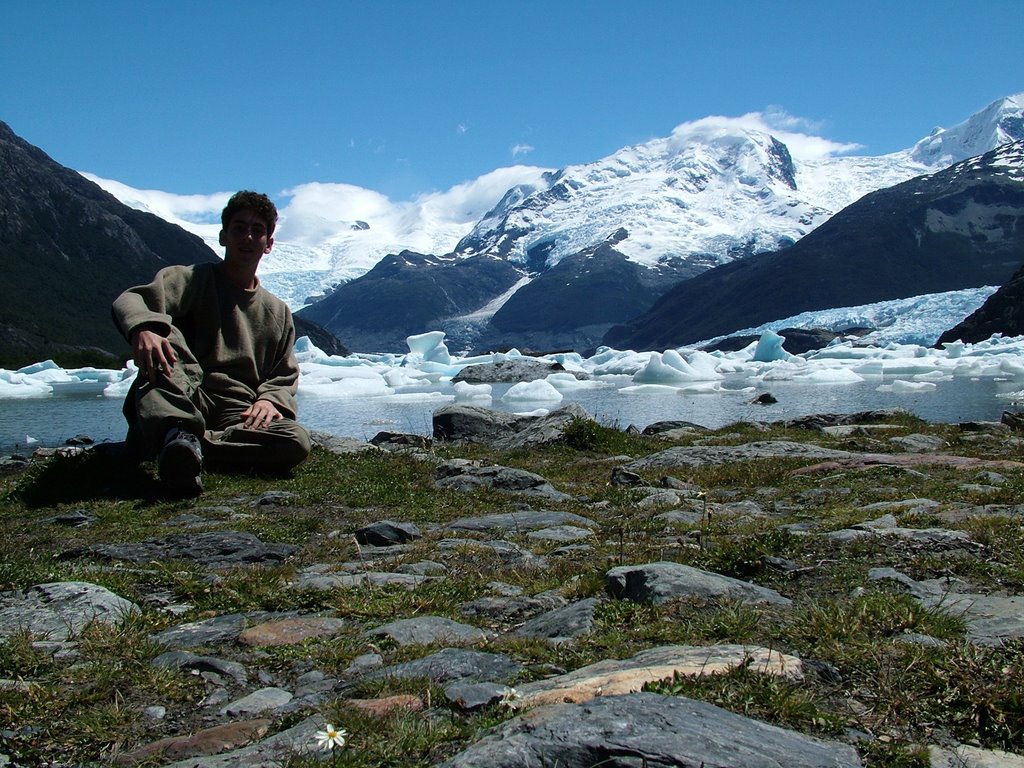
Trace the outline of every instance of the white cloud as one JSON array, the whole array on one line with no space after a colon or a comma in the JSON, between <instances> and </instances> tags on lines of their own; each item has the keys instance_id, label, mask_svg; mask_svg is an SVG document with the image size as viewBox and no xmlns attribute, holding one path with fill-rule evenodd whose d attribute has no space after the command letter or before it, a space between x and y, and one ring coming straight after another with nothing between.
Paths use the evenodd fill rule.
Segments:
<instances>
[{"instance_id":1,"label":"white cloud","mask_svg":"<svg viewBox=\"0 0 1024 768\"><path fill-rule=\"evenodd\" d=\"M472 225L500 200L506 191L515 186L522 184L539 184L542 176L548 169L531 166L516 165L497 169L472 180L461 183L443 192L433 192L420 195L414 202L430 216L442 215L454 222Z\"/></svg>"},{"instance_id":2,"label":"white cloud","mask_svg":"<svg viewBox=\"0 0 1024 768\"><path fill-rule=\"evenodd\" d=\"M83 172L83 176L92 181L111 194L123 203L133 208L152 213L187 230L215 243L220 229L220 214L233 192L223 192L206 195L182 195L155 190L139 190L117 181L107 179Z\"/></svg>"},{"instance_id":3,"label":"white cloud","mask_svg":"<svg viewBox=\"0 0 1024 768\"><path fill-rule=\"evenodd\" d=\"M456 131L459 136L463 135L468 132L469 128L467 124L463 123L459 123L456 127Z\"/></svg>"},{"instance_id":4,"label":"white cloud","mask_svg":"<svg viewBox=\"0 0 1024 768\"><path fill-rule=\"evenodd\" d=\"M400 206L393 203L383 194L350 184L311 182L283 191L282 195L289 201L280 208L281 222L278 239L299 244L313 245L342 232L349 231L356 221L374 221L391 220Z\"/></svg>"},{"instance_id":5,"label":"white cloud","mask_svg":"<svg viewBox=\"0 0 1024 768\"><path fill-rule=\"evenodd\" d=\"M289 243L315 248L329 241L351 238L377 242L382 249L406 247L441 253L445 247L452 247L512 186L538 184L549 169L523 165L515 165L495 170L446 190L423 193L411 201L395 202L382 193L349 184L312 182L287 189L273 197L280 211L280 222L276 237L278 245ZM220 213L233 191L204 195L181 195L155 190L138 190L122 183L88 174L83 174L129 207L150 212L202 237L219 253L218 239ZM357 220L368 223L371 230L352 229Z\"/></svg>"},{"instance_id":6,"label":"white cloud","mask_svg":"<svg viewBox=\"0 0 1024 768\"><path fill-rule=\"evenodd\" d=\"M685 140L691 137L711 138L717 134L723 135L737 131L756 131L769 134L784 142L796 160L813 160L853 151L862 148L858 143L840 143L815 135L822 127L820 123L788 114L781 107L773 106L762 112L751 112L739 117L711 116L681 124L674 129L672 136L674 140Z\"/></svg>"},{"instance_id":7,"label":"white cloud","mask_svg":"<svg viewBox=\"0 0 1024 768\"><path fill-rule=\"evenodd\" d=\"M458 231L463 234L497 203L508 189L519 184L540 184L542 175L550 169L517 165L498 169L475 179L460 183L447 190L423 193L411 201L397 202L378 192L349 184L312 182L283 191L282 196L289 199L282 208L278 241L312 245L341 237L350 237L356 221L368 222L371 230L355 236L365 239L383 237L401 247L431 249L438 232Z\"/></svg>"},{"instance_id":8,"label":"white cloud","mask_svg":"<svg viewBox=\"0 0 1024 768\"><path fill-rule=\"evenodd\" d=\"M517 158L523 155L533 152L535 148L531 145L527 144L517 144L511 147L511 153L513 158Z\"/></svg>"}]
</instances>

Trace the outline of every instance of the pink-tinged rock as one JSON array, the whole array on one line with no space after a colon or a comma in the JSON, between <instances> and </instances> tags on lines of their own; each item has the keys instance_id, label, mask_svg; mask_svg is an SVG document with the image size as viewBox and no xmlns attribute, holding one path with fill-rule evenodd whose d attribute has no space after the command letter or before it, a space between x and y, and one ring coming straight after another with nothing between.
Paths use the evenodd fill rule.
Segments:
<instances>
[{"instance_id":1,"label":"pink-tinged rock","mask_svg":"<svg viewBox=\"0 0 1024 768\"><path fill-rule=\"evenodd\" d=\"M299 617L297 618L277 620L252 626L242 631L239 636L239 642L252 646L274 646L299 644L310 638L334 635L345 626L344 620L330 617Z\"/></svg>"},{"instance_id":2,"label":"pink-tinged rock","mask_svg":"<svg viewBox=\"0 0 1024 768\"><path fill-rule=\"evenodd\" d=\"M272 721L268 719L256 719L219 725L187 736L168 737L115 757L114 762L124 765L133 765L157 757L168 759L182 759L217 754L236 749L263 737L267 734Z\"/></svg>"},{"instance_id":3,"label":"pink-tinged rock","mask_svg":"<svg viewBox=\"0 0 1024 768\"><path fill-rule=\"evenodd\" d=\"M346 699L346 703L376 717L382 717L397 711L415 712L423 709L425 705L420 697L410 694L404 694L374 699Z\"/></svg>"}]
</instances>

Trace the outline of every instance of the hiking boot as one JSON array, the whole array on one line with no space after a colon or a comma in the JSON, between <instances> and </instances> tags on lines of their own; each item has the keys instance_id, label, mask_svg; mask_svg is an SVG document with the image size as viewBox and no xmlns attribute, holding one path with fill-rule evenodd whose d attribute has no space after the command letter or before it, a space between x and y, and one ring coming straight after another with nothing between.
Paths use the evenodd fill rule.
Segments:
<instances>
[{"instance_id":1,"label":"hiking boot","mask_svg":"<svg viewBox=\"0 0 1024 768\"><path fill-rule=\"evenodd\" d=\"M158 458L158 473L161 481L168 490L175 495L186 497L198 496L202 491L202 451L199 437L182 429L175 428L169 431L163 447Z\"/></svg>"}]
</instances>

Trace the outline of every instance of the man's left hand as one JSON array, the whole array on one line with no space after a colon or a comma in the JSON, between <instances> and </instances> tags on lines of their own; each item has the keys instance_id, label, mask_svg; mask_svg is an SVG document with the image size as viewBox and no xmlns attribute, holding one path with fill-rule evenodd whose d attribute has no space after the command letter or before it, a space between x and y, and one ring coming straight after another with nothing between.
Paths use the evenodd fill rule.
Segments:
<instances>
[{"instance_id":1,"label":"man's left hand","mask_svg":"<svg viewBox=\"0 0 1024 768\"><path fill-rule=\"evenodd\" d=\"M245 418L244 427L251 429L263 429L270 425L273 421L283 419L283 416L274 404L266 400L257 400L241 414Z\"/></svg>"}]
</instances>

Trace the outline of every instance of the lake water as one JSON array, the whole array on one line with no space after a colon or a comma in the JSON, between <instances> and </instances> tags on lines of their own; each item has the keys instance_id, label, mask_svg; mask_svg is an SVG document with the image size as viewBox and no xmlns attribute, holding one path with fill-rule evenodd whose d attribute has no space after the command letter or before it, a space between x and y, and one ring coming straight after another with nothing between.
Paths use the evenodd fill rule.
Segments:
<instances>
[{"instance_id":1,"label":"lake water","mask_svg":"<svg viewBox=\"0 0 1024 768\"><path fill-rule=\"evenodd\" d=\"M524 412L540 408L550 409L576 401L599 421L622 429L631 424L641 427L660 420L682 419L713 428L744 420L773 421L814 413L835 412L849 413L878 408L904 408L929 421L954 423L975 420L998 421L1003 411L1018 407L1002 395L1021 390L1021 381L987 377L956 377L939 382L932 391L901 393L878 391L878 386L892 380L876 378L856 383L830 384L783 381L762 384L757 391L770 391L780 402L766 406L750 404L751 391L741 391L743 379L724 383L738 391L696 395L673 392L621 393L620 388L632 383L628 377L618 377L606 387L568 391L562 402L504 403L499 399L511 385L493 385L493 400L472 402L503 411ZM0 400L0 450L5 454L17 449L24 450L29 436L45 446L58 445L80 433L99 441L123 440L124 428L120 399L102 396L102 389L65 388L58 386L50 397ZM380 397L320 397L299 395L301 421L311 428L365 440L384 430L430 435L432 412L453 399L448 388L436 386L419 391L412 388L395 395Z\"/></svg>"}]
</instances>

